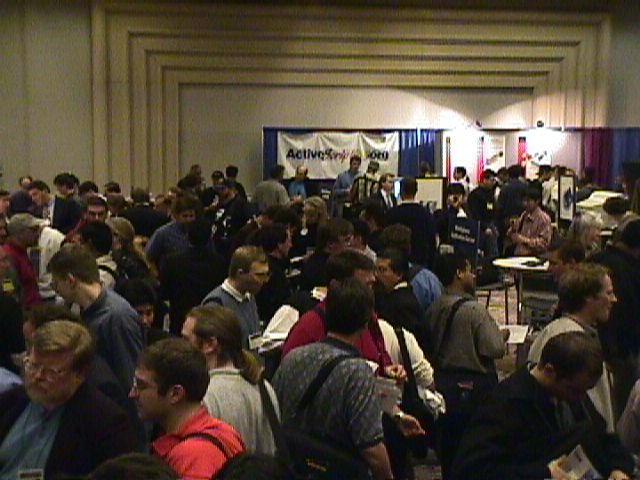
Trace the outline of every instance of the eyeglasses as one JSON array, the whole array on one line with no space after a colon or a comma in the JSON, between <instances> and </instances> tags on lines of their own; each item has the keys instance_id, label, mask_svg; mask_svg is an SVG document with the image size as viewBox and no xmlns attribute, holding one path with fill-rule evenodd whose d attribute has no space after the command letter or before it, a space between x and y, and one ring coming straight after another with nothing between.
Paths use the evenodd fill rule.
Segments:
<instances>
[{"instance_id":1,"label":"eyeglasses","mask_svg":"<svg viewBox=\"0 0 640 480\"><path fill-rule=\"evenodd\" d=\"M32 361L27 357L23 362L25 372L31 375L41 374L45 379L52 381L57 380L70 370L68 369L58 369L41 365Z\"/></svg>"},{"instance_id":2,"label":"eyeglasses","mask_svg":"<svg viewBox=\"0 0 640 480\"><path fill-rule=\"evenodd\" d=\"M149 383L139 378L134 376L132 383L132 390L137 390L135 391L140 392L147 389L152 387L153 386Z\"/></svg>"}]
</instances>

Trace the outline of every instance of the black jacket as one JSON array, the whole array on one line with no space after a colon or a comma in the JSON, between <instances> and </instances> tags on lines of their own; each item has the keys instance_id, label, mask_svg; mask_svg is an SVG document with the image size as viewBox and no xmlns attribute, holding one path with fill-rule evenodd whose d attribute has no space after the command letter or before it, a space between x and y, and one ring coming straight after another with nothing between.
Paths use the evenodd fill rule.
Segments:
<instances>
[{"instance_id":1,"label":"black jacket","mask_svg":"<svg viewBox=\"0 0 640 480\"><path fill-rule=\"evenodd\" d=\"M640 351L640 277L638 273L640 269L640 262L626 253L613 246L609 246L594 255L588 260L603 265L609 269L617 301L612 307L610 315L610 321L599 326L599 332L605 355L608 360L615 359L623 359L630 355L636 356Z\"/></svg>"},{"instance_id":2,"label":"black jacket","mask_svg":"<svg viewBox=\"0 0 640 480\"><path fill-rule=\"evenodd\" d=\"M269 255L267 256L270 269L270 277L267 283L265 283L256 295L256 302L260 319L268 323L275 313L286 301L291 296L292 292L291 284L286 274L289 263L287 259L282 260Z\"/></svg>"},{"instance_id":3,"label":"black jacket","mask_svg":"<svg viewBox=\"0 0 640 480\"><path fill-rule=\"evenodd\" d=\"M88 474L104 461L122 454L133 452L139 449L138 441L126 413L102 393L84 383L67 403L45 467L45 478L53 479L63 474L77 476ZM2 442L17 419L30 402L23 387L19 387L0 396L0 443Z\"/></svg>"},{"instance_id":4,"label":"black jacket","mask_svg":"<svg viewBox=\"0 0 640 480\"><path fill-rule=\"evenodd\" d=\"M82 215L81 207L74 199L66 199L56 196L54 202L53 217L51 226L56 229L65 234L65 235L75 227L79 221Z\"/></svg>"},{"instance_id":5,"label":"black jacket","mask_svg":"<svg viewBox=\"0 0 640 480\"><path fill-rule=\"evenodd\" d=\"M436 249L436 231L434 219L430 212L424 207L417 203L404 203L392 208L387 212L386 219L387 225L402 224L410 228L412 233L411 242L411 246L410 261L427 267L432 265Z\"/></svg>"},{"instance_id":6,"label":"black jacket","mask_svg":"<svg viewBox=\"0 0 640 480\"><path fill-rule=\"evenodd\" d=\"M470 218L479 222L484 229L490 224L494 223L496 211L496 207L495 190L482 187L476 187L469 195L467 201L467 211Z\"/></svg>"},{"instance_id":7,"label":"black jacket","mask_svg":"<svg viewBox=\"0 0 640 480\"><path fill-rule=\"evenodd\" d=\"M176 335L180 335L182 326L186 315L191 308L198 305L208 293L223 282L226 277L227 271L225 260L220 256L212 252L209 247L197 248L192 246L185 252L168 256L162 266L160 273L161 298L170 301L170 331Z\"/></svg>"},{"instance_id":8,"label":"black jacket","mask_svg":"<svg viewBox=\"0 0 640 480\"><path fill-rule=\"evenodd\" d=\"M408 284L388 292L383 291L380 287L376 287L375 294L375 309L378 317L385 320L394 327L401 327L412 333L416 338L422 349L426 352L427 338L426 318L411 286Z\"/></svg>"},{"instance_id":9,"label":"black jacket","mask_svg":"<svg viewBox=\"0 0 640 480\"><path fill-rule=\"evenodd\" d=\"M121 215L124 218L130 221L134 228L136 234L150 238L157 229L166 224L171 220L168 216L148 205L144 205L138 204L126 209Z\"/></svg>"},{"instance_id":10,"label":"black jacket","mask_svg":"<svg viewBox=\"0 0 640 480\"><path fill-rule=\"evenodd\" d=\"M539 480L550 478L548 463L562 455L570 453L578 444L582 445L593 466L607 479L612 470L618 469L630 474L633 470L633 459L620 443L616 435L606 434L605 421L587 400L571 406L577 423L569 429L560 428L556 420L555 407L551 395L541 387L528 370L528 366L523 366L497 387L489 400L478 410L465 432L453 466L453 478L457 480Z\"/></svg>"}]
</instances>

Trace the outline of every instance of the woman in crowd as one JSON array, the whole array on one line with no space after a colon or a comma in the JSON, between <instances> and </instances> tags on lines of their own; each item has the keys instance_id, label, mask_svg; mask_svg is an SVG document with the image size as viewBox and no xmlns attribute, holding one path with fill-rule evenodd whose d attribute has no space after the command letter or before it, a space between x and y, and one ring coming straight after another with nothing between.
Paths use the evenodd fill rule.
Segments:
<instances>
[{"instance_id":1,"label":"woman in crowd","mask_svg":"<svg viewBox=\"0 0 640 480\"><path fill-rule=\"evenodd\" d=\"M259 388L263 369L252 354L242 348L243 341L242 332L238 318L231 310L218 305L203 306L195 307L188 313L182 331L183 337L190 341L205 354L209 370L210 382L203 401L212 416L220 419L233 426L240 434L249 452L275 454L275 444L262 401ZM270 384L264 380L264 384L277 416L279 409L277 398Z\"/></svg>"},{"instance_id":2,"label":"woman in crowd","mask_svg":"<svg viewBox=\"0 0 640 480\"><path fill-rule=\"evenodd\" d=\"M574 218L567 232L567 239L581 244L585 250L586 257L588 257L601 249L601 239L600 235L602 230L603 224L602 220L594 214L589 212L578 212Z\"/></svg>"},{"instance_id":3,"label":"woman in crowd","mask_svg":"<svg viewBox=\"0 0 640 480\"><path fill-rule=\"evenodd\" d=\"M150 268L144 257L137 249L134 244L135 232L133 225L126 219L122 217L111 217L106 220L107 225L111 228L113 235L112 256L116 264L119 271L128 279L137 278L143 278L149 280L152 276Z\"/></svg>"},{"instance_id":4,"label":"woman in crowd","mask_svg":"<svg viewBox=\"0 0 640 480\"><path fill-rule=\"evenodd\" d=\"M328 217L328 212L326 203L321 197L313 196L306 199L303 206L303 227L297 235L293 239L293 247L290 253L291 257L302 256L306 255L310 249L315 248L318 227L327 221Z\"/></svg>"}]
</instances>

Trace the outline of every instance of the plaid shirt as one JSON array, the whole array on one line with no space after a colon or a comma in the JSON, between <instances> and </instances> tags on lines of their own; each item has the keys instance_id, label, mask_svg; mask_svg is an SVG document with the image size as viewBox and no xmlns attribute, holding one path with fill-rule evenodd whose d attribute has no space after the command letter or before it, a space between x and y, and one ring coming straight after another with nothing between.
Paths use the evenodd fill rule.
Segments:
<instances>
[{"instance_id":1,"label":"plaid shirt","mask_svg":"<svg viewBox=\"0 0 640 480\"><path fill-rule=\"evenodd\" d=\"M515 255L525 256L526 255L536 255L546 251L551 241L552 235L552 229L550 217L538 207L531 213L523 212L517 223L518 227L517 231L512 234L512 238L516 246Z\"/></svg>"}]
</instances>

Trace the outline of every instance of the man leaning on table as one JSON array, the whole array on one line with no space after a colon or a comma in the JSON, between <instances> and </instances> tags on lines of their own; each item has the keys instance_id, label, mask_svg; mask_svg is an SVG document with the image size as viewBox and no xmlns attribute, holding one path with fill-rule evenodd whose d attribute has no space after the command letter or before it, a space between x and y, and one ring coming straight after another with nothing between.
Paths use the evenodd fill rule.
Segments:
<instances>
[{"instance_id":1,"label":"man leaning on table","mask_svg":"<svg viewBox=\"0 0 640 480\"><path fill-rule=\"evenodd\" d=\"M551 242L552 234L551 220L547 214L543 212L540 206L542 194L539 188L531 185L527 190L523 202L525 210L517 220L511 226L507 232L507 237L515 247L514 254L518 256L538 255L544 253L547 249Z\"/></svg>"}]
</instances>

